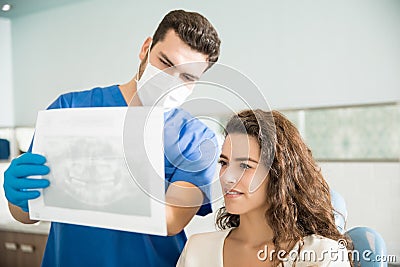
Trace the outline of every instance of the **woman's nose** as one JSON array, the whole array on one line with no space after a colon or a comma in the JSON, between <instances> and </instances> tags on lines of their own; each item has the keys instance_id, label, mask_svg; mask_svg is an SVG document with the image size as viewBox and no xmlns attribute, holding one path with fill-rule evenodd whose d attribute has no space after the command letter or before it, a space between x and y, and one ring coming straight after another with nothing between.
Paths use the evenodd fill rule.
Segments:
<instances>
[{"instance_id":1,"label":"woman's nose","mask_svg":"<svg viewBox=\"0 0 400 267\"><path fill-rule=\"evenodd\" d=\"M241 177L236 175L238 174L231 168L227 168L222 174L220 177L221 180L226 184L235 184L237 181L237 177Z\"/></svg>"}]
</instances>

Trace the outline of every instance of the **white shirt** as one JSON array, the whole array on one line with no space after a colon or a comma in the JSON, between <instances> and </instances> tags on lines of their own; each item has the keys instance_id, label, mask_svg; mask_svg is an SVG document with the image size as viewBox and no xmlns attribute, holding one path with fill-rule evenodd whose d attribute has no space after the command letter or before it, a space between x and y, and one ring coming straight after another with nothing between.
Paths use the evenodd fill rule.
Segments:
<instances>
[{"instance_id":1,"label":"white shirt","mask_svg":"<svg viewBox=\"0 0 400 267\"><path fill-rule=\"evenodd\" d=\"M304 236L303 245L299 253L298 250L301 241L297 242L289 254L289 260L285 262L281 266L286 267L293 266L293 260L290 259L290 256L294 257L298 255L296 267L316 266L343 267L351 267L347 257L347 249L342 247L337 241L317 235ZM226 230L207 233L196 234L190 237L186 244L178 261L176 267L223 267L223 249L225 240L231 229ZM261 258L265 257L265 253L260 253L259 256ZM253 255L256 257L259 255Z\"/></svg>"}]
</instances>

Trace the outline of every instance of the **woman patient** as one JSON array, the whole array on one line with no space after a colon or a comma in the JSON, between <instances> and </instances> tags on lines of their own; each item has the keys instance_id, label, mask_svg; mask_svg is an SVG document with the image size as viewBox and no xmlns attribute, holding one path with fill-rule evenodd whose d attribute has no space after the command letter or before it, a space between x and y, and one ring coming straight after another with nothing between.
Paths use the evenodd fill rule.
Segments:
<instances>
[{"instance_id":1,"label":"woman patient","mask_svg":"<svg viewBox=\"0 0 400 267\"><path fill-rule=\"evenodd\" d=\"M260 110L246 110L232 117L225 128L225 138L220 159L220 180L224 196L225 205L217 213L217 225L222 231L192 235L187 242L177 264L180 267L209 266L207 267L222 266L226 267L237 266L243 267L252 266L350 266L346 247L350 245L349 239L338 232L335 225L329 190L328 186L311 154L294 125L278 111L267 112Z\"/></svg>"}]
</instances>

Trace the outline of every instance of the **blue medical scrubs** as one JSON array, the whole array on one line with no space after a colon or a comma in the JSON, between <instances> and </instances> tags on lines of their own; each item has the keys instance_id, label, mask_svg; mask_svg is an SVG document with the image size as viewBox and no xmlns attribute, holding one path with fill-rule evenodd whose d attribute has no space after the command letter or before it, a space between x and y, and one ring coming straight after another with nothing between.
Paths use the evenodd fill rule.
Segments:
<instances>
[{"instance_id":1,"label":"blue medical scrubs","mask_svg":"<svg viewBox=\"0 0 400 267\"><path fill-rule=\"evenodd\" d=\"M167 237L105 229L99 228L52 222L42 265L52 267L56 266L87 267L93 266L97 267L106 266L175 266L186 241L186 237L184 231L174 236ZM201 188L205 196L205 203L207 203L210 198L210 190L209 186L213 179L217 156L217 141L214 133L198 120L194 118L188 113L181 109L174 109L164 114L165 120L164 140L165 146L165 174L166 182L187 181ZM48 109L91 107L105 107L128 106L117 85L105 88L96 88L86 91L68 93L60 96L55 102L50 105ZM203 216L211 212L211 204L205 204L200 209L197 214ZM184 165L188 160L199 164L188 164L180 169L179 164Z\"/></svg>"}]
</instances>

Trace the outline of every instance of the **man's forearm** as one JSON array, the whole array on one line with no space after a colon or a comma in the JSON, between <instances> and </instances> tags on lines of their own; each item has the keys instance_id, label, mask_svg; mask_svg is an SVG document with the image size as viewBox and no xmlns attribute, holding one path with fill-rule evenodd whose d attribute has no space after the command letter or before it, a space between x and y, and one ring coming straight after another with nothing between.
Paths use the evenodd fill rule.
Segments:
<instances>
[{"instance_id":1,"label":"man's forearm","mask_svg":"<svg viewBox=\"0 0 400 267\"><path fill-rule=\"evenodd\" d=\"M203 193L199 188L192 184L187 182L182 181L178 181L171 184L168 189L166 195L166 215L167 227L168 235L175 235L182 231L184 228L196 214L200 208L202 204L203 200Z\"/></svg>"}]
</instances>

